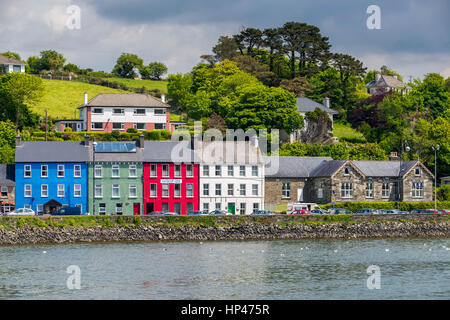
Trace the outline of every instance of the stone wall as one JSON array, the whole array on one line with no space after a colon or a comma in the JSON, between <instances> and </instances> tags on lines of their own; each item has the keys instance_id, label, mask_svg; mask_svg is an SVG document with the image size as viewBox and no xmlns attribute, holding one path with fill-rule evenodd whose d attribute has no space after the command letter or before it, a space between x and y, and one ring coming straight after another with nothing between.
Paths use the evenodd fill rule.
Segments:
<instances>
[{"instance_id":1,"label":"stone wall","mask_svg":"<svg viewBox=\"0 0 450 320\"><path fill-rule=\"evenodd\" d=\"M294 203L298 202L298 190L299 188L303 189L303 196L304 202L307 202L308 198L307 194L305 192L305 178L266 178L265 181L265 195L264 193L265 209L273 205L281 204ZM290 198L282 198L282 184L289 181L290 185Z\"/></svg>"}]
</instances>

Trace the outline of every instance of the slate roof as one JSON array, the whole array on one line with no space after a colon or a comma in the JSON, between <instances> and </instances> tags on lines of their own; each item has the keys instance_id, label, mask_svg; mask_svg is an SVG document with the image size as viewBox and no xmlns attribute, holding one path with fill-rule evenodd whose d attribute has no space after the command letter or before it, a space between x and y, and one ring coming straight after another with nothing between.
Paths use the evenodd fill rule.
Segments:
<instances>
[{"instance_id":1,"label":"slate roof","mask_svg":"<svg viewBox=\"0 0 450 320\"><path fill-rule=\"evenodd\" d=\"M25 65L27 64L19 60L12 58L7 57L2 55L0 55L0 64L6 64L21 65Z\"/></svg>"},{"instance_id":2,"label":"slate roof","mask_svg":"<svg viewBox=\"0 0 450 320\"><path fill-rule=\"evenodd\" d=\"M15 161L18 162L85 162L89 161L89 148L84 146L84 141L23 141L20 145L16 147Z\"/></svg>"},{"instance_id":3,"label":"slate roof","mask_svg":"<svg viewBox=\"0 0 450 320\"><path fill-rule=\"evenodd\" d=\"M192 162L196 163L200 162L198 157L195 152L191 148L191 142L189 141L177 142L179 141L145 141L145 146L143 150L143 156L144 162L175 162L173 163Z\"/></svg>"},{"instance_id":4,"label":"slate roof","mask_svg":"<svg viewBox=\"0 0 450 320\"><path fill-rule=\"evenodd\" d=\"M385 75L381 75L380 79L378 81L375 79L366 84L366 88L373 87L389 87L402 88L406 87L406 84L405 84L401 81L397 79L392 76Z\"/></svg>"},{"instance_id":5,"label":"slate roof","mask_svg":"<svg viewBox=\"0 0 450 320\"><path fill-rule=\"evenodd\" d=\"M15 172L14 165L10 164L0 164L0 185L3 186L15 186Z\"/></svg>"},{"instance_id":6,"label":"slate roof","mask_svg":"<svg viewBox=\"0 0 450 320\"><path fill-rule=\"evenodd\" d=\"M310 176L313 177L328 177L334 174L346 161L347 160L333 160L329 161L324 161L317 167L311 172Z\"/></svg>"},{"instance_id":7,"label":"slate roof","mask_svg":"<svg viewBox=\"0 0 450 320\"><path fill-rule=\"evenodd\" d=\"M265 157L266 169L266 177L270 177L277 178L275 177L292 178L305 178L310 177L312 172L325 161L330 161L333 159L329 157L305 157L283 156L278 157ZM276 158L278 158L278 170L267 170L272 166L277 166Z\"/></svg>"},{"instance_id":8,"label":"slate roof","mask_svg":"<svg viewBox=\"0 0 450 320\"><path fill-rule=\"evenodd\" d=\"M334 110L312 100L308 98L304 97L300 97L298 98L297 99L297 108L299 112L303 113L307 112L311 112L318 108L330 114L335 115L333 114L338 114L338 112Z\"/></svg>"},{"instance_id":9,"label":"slate roof","mask_svg":"<svg viewBox=\"0 0 450 320\"><path fill-rule=\"evenodd\" d=\"M398 177L404 174L416 164L416 161L352 161L353 164L365 175L369 177Z\"/></svg>"},{"instance_id":10,"label":"slate roof","mask_svg":"<svg viewBox=\"0 0 450 320\"><path fill-rule=\"evenodd\" d=\"M200 160L205 163L210 164L251 164L255 165L264 164L264 160L260 149L247 141L212 141L208 142L204 142L198 143L195 147L195 151Z\"/></svg>"},{"instance_id":11,"label":"slate roof","mask_svg":"<svg viewBox=\"0 0 450 320\"><path fill-rule=\"evenodd\" d=\"M171 105L166 104L159 100L148 94L126 93L100 93L88 101L86 105L82 105L77 108L82 108L86 106L97 107L125 107L123 108L132 107L160 107L169 108Z\"/></svg>"}]
</instances>

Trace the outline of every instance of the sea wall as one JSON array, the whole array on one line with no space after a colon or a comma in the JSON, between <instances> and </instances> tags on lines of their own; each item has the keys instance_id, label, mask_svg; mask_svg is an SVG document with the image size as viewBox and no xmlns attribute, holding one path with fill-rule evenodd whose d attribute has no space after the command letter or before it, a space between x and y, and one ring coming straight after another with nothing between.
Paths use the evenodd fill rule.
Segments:
<instances>
[{"instance_id":1,"label":"sea wall","mask_svg":"<svg viewBox=\"0 0 450 320\"><path fill-rule=\"evenodd\" d=\"M95 242L126 241L184 241L278 239L351 238L431 237L450 237L450 221L446 215L388 216L324 216L304 217L279 215L268 217L120 217L84 217L48 219L35 218L25 219L10 218L5 222L2 217L0 228L0 245L18 244Z\"/></svg>"}]
</instances>

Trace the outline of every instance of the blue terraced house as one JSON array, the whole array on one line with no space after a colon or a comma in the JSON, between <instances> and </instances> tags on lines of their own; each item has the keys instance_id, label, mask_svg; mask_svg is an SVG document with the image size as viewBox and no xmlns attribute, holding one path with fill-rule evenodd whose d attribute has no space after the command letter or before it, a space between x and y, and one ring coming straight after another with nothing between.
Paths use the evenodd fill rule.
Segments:
<instances>
[{"instance_id":1,"label":"blue terraced house","mask_svg":"<svg viewBox=\"0 0 450 320\"><path fill-rule=\"evenodd\" d=\"M15 197L16 201L16 208L30 208L38 214L50 213L62 207L81 207L82 215L88 211L88 181L87 164L90 155L89 140L81 141L21 141L19 135L16 139L15 169L16 181Z\"/></svg>"}]
</instances>

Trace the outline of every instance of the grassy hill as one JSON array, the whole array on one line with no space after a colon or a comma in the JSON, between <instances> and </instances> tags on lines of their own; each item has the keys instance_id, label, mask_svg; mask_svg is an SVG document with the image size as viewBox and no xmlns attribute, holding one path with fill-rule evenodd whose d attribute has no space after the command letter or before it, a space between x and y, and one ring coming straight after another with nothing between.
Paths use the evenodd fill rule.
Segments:
<instances>
[{"instance_id":1,"label":"grassy hill","mask_svg":"<svg viewBox=\"0 0 450 320\"><path fill-rule=\"evenodd\" d=\"M336 121L333 124L333 135L337 137L338 137L340 142L344 142L344 141L356 143L365 143L366 141L364 135L351 127L350 124L343 124Z\"/></svg>"},{"instance_id":2,"label":"grassy hill","mask_svg":"<svg viewBox=\"0 0 450 320\"><path fill-rule=\"evenodd\" d=\"M159 80L161 81L153 80L138 80L123 78L114 77L110 78L102 78L104 79L113 82L117 82L125 85L129 87L139 88L144 87L149 90L156 89L160 90L163 93L167 94L167 85L168 81L166 80Z\"/></svg>"},{"instance_id":3,"label":"grassy hill","mask_svg":"<svg viewBox=\"0 0 450 320\"><path fill-rule=\"evenodd\" d=\"M32 110L41 115L45 115L45 109L48 109L48 115L56 118L67 118L72 119L76 116L78 119L78 112L77 107L84 103L84 92L87 92L89 99L100 93L117 92L128 92L126 91L95 85L74 81L51 80L43 79L45 87L45 94L41 102L31 106Z\"/></svg>"}]
</instances>

